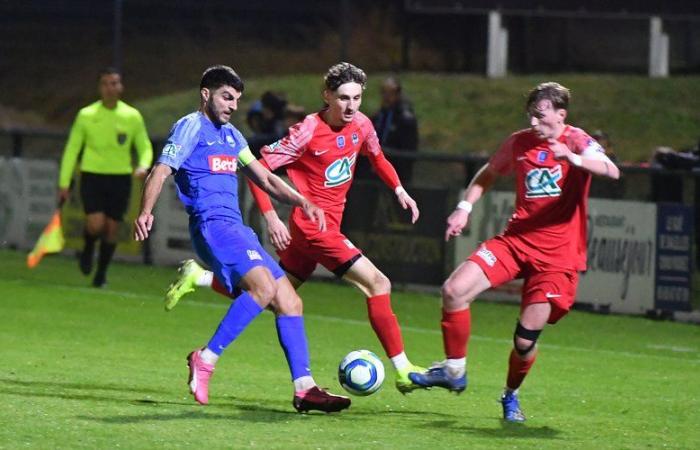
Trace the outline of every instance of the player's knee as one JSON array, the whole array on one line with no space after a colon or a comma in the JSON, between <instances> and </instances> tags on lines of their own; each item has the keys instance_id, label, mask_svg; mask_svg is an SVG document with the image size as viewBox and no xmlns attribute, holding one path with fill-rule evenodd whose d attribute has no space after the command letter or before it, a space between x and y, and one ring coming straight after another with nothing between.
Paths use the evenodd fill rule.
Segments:
<instances>
[{"instance_id":1,"label":"player's knee","mask_svg":"<svg viewBox=\"0 0 700 450\"><path fill-rule=\"evenodd\" d=\"M251 287L249 292L260 306L265 307L271 303L275 297L277 293L277 287L275 283L260 283Z\"/></svg>"},{"instance_id":2,"label":"player's knee","mask_svg":"<svg viewBox=\"0 0 700 450\"><path fill-rule=\"evenodd\" d=\"M457 285L452 279L448 279L441 287L441 294L443 301L443 306L451 310L460 309L469 303L471 299L466 296L464 292L461 291Z\"/></svg>"},{"instance_id":3,"label":"player's knee","mask_svg":"<svg viewBox=\"0 0 700 450\"><path fill-rule=\"evenodd\" d=\"M531 353L534 349L537 341L542 330L533 330L526 328L518 321L513 337L514 349L519 356L524 357Z\"/></svg>"},{"instance_id":4,"label":"player's knee","mask_svg":"<svg viewBox=\"0 0 700 450\"><path fill-rule=\"evenodd\" d=\"M272 303L272 308L275 313L279 315L294 316L299 316L303 315L303 303L300 297L295 291L287 292L283 292L279 289Z\"/></svg>"},{"instance_id":5,"label":"player's knee","mask_svg":"<svg viewBox=\"0 0 700 450\"><path fill-rule=\"evenodd\" d=\"M382 273L378 271L374 278L373 283L373 290L379 294L390 293L392 287L391 282L387 276Z\"/></svg>"}]
</instances>

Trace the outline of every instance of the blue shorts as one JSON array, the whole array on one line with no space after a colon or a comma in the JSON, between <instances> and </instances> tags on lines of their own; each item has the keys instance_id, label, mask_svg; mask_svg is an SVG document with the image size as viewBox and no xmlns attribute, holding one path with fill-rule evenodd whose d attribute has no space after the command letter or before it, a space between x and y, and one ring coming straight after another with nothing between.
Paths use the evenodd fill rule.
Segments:
<instances>
[{"instance_id":1,"label":"blue shorts","mask_svg":"<svg viewBox=\"0 0 700 450\"><path fill-rule=\"evenodd\" d=\"M194 248L198 256L212 271L217 278L230 292L234 292L242 277L255 267L260 266L267 268L276 280L285 275L278 264L264 249L260 243L257 236L252 229L242 224L234 224L228 221L220 220L209 220L190 227L190 232Z\"/></svg>"}]
</instances>

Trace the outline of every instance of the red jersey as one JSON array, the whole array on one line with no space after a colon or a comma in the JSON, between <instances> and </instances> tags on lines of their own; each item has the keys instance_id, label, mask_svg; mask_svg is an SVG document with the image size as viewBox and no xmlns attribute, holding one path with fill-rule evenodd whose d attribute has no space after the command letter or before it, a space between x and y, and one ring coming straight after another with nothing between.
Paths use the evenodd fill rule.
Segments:
<instances>
[{"instance_id":1,"label":"red jersey","mask_svg":"<svg viewBox=\"0 0 700 450\"><path fill-rule=\"evenodd\" d=\"M528 253L536 259L558 268L581 271L586 269L587 221L587 200L592 174L573 166L566 160L555 160L547 142L537 138L530 129L515 132L490 159L489 164L501 175L515 173L516 183L516 196L515 211L502 234L524 244ZM598 148L598 143L581 129L567 125L559 140L567 145L572 152L580 154L589 147Z\"/></svg>"},{"instance_id":2,"label":"red jersey","mask_svg":"<svg viewBox=\"0 0 700 450\"><path fill-rule=\"evenodd\" d=\"M384 156L375 130L369 118L359 111L355 114L352 122L340 128L333 128L324 121L319 113L309 114L306 118L289 129L289 135L274 143L261 149L262 156L273 171L285 165L288 177L304 197L324 209L329 226L334 225L339 228L346 200L346 196L351 184L358 156L362 154L375 160ZM291 219L295 220L303 216L299 208L295 208Z\"/></svg>"}]
</instances>

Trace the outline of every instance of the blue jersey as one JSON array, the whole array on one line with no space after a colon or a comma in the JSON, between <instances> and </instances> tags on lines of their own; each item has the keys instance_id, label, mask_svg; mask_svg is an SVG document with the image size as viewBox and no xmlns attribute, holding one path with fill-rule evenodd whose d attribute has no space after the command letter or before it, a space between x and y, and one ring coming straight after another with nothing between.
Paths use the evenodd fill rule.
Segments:
<instances>
[{"instance_id":1,"label":"blue jersey","mask_svg":"<svg viewBox=\"0 0 700 450\"><path fill-rule=\"evenodd\" d=\"M185 206L193 225L213 218L231 221L235 224L243 224L238 199L238 178L236 173L239 165L239 153L250 152L247 142L240 132L231 124L217 126L200 112L194 112L177 121L171 130L158 162L167 165L176 170L174 178L177 186L178 196Z\"/></svg>"}]
</instances>

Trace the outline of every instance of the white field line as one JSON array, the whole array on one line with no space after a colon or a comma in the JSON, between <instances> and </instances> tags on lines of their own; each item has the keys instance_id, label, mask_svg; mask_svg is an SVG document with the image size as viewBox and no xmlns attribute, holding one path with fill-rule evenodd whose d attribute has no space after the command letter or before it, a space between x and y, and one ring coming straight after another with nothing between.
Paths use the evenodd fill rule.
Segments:
<instances>
[{"instance_id":1,"label":"white field line","mask_svg":"<svg viewBox=\"0 0 700 450\"><path fill-rule=\"evenodd\" d=\"M700 364L700 359L680 358L668 355L661 355L626 351L586 348L564 345L537 343L540 348L594 353L635 358L651 358ZM104 296L147 299L160 302L164 297L148 294L143 294L127 291L119 291L107 289L100 289L67 285L51 284L52 289L57 289L92 294L96 296ZM309 319L359 326L368 326L368 321L306 313L304 316ZM207 303L196 301L185 301L182 306L190 306L221 309L226 309L230 306L226 303ZM408 326L401 326L402 331L435 335L441 335L441 331L437 329L432 329ZM470 339L501 344L510 344L512 339L497 338L475 335L471 335ZM657 350L680 351L674 347L659 345L649 345L648 348ZM11 280L12 284L24 284L27 280ZM683 348L684 353L696 352L696 350L689 348Z\"/></svg>"}]
</instances>

